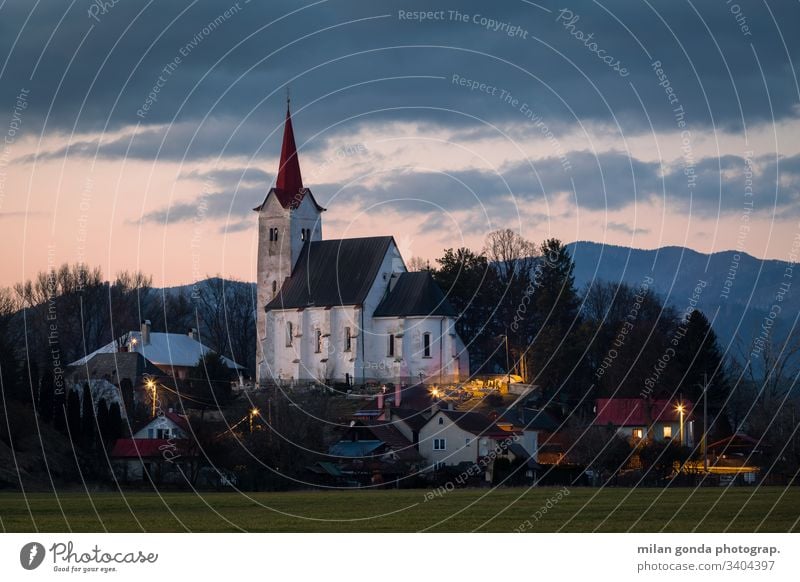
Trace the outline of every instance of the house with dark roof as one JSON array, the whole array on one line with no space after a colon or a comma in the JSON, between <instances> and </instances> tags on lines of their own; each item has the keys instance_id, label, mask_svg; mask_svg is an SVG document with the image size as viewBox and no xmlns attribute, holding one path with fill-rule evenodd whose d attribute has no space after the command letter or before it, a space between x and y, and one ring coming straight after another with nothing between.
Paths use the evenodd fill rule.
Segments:
<instances>
[{"instance_id":1,"label":"house with dark roof","mask_svg":"<svg viewBox=\"0 0 800 582\"><path fill-rule=\"evenodd\" d=\"M69 376L74 389L80 389L84 383L89 384L94 403L103 398L109 406L113 401L119 403L122 412L130 418L135 417L136 407L150 407L151 389L147 383L151 380L167 386L173 386L173 379L165 372L136 351L118 351L114 352L97 352L82 360L82 363L71 366Z\"/></svg>"},{"instance_id":2,"label":"house with dark roof","mask_svg":"<svg viewBox=\"0 0 800 582\"><path fill-rule=\"evenodd\" d=\"M510 446L515 443L519 444L523 436L521 432L513 429L504 429L484 414L454 410L437 410L428 420L419 432L418 450L430 468L461 465L465 463L479 465L490 473L495 458L502 456L506 456Z\"/></svg>"},{"instance_id":3,"label":"house with dark roof","mask_svg":"<svg viewBox=\"0 0 800 582\"><path fill-rule=\"evenodd\" d=\"M325 210L303 184L288 105L276 185L268 192L263 203L254 209L258 214L257 299L257 375L259 383L338 383L353 384L378 383L457 382L469 377L469 358L464 344L455 329L457 314L429 272L408 272L393 236L322 240L322 214Z\"/></svg>"}]
</instances>

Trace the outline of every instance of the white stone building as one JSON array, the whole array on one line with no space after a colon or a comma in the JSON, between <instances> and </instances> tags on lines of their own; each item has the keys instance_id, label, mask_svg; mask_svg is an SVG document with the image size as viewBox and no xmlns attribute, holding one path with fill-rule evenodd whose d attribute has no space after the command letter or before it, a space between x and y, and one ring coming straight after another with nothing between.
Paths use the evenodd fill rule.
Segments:
<instances>
[{"instance_id":1,"label":"white stone building","mask_svg":"<svg viewBox=\"0 0 800 582\"><path fill-rule=\"evenodd\" d=\"M387 236L332 240L322 239L322 209L309 189L303 187L290 115L288 109L276 187L269 191L263 203L255 209L259 215L257 280L258 314L257 376L259 384L281 382L362 384L369 382L456 382L469 377L468 353L455 328L456 313L428 271L409 273L393 237Z\"/></svg>"}]
</instances>

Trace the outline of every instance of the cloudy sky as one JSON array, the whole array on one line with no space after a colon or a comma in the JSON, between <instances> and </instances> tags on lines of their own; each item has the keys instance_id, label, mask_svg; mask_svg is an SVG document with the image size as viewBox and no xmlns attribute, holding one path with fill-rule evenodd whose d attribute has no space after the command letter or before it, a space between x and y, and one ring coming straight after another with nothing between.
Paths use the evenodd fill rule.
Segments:
<instances>
[{"instance_id":1,"label":"cloudy sky","mask_svg":"<svg viewBox=\"0 0 800 582\"><path fill-rule=\"evenodd\" d=\"M83 261L112 274L123 269L142 269L159 285L187 283L212 273L254 281L256 236L254 211L274 181L288 85L305 184L326 208L322 235L329 238L392 234L405 254L433 260L445 248L465 245L479 250L486 233L508 225L535 242L550 237L650 248L679 244L705 252L737 248L756 256L786 259L800 227L800 88L798 78L800 3L790 2L649 0L532 2L525 0L437 2L323 0L309 3L281 1L9 0L0 1L0 180L0 283L8 285L56 263Z\"/></svg>"}]
</instances>

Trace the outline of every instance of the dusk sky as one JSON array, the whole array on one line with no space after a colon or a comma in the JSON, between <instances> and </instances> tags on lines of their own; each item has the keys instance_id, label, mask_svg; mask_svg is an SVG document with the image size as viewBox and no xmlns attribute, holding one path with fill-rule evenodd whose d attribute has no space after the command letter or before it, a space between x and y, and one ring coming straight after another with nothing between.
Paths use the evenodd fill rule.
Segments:
<instances>
[{"instance_id":1,"label":"dusk sky","mask_svg":"<svg viewBox=\"0 0 800 582\"><path fill-rule=\"evenodd\" d=\"M156 286L190 283L214 274L254 281L256 262L256 207L275 181L288 85L304 183L327 210L323 217L323 238L393 235L407 260L416 255L432 261L447 247L481 248L487 232L509 226L536 243L549 237L646 248L679 245L706 252L738 248L752 255L786 260L800 228L800 93L796 65L800 52L800 2L644 0L562 2L515 0L454 2L256 1L8 0L0 2L0 185L0 285L10 285L54 264L81 262L100 267L108 277L123 269L139 269L152 276Z\"/></svg>"}]
</instances>

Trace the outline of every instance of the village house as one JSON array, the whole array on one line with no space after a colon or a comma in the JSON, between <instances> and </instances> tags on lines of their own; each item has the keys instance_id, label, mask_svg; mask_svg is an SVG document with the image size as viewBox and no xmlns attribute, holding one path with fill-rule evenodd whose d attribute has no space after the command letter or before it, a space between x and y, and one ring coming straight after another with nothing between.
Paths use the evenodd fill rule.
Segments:
<instances>
[{"instance_id":1,"label":"village house","mask_svg":"<svg viewBox=\"0 0 800 582\"><path fill-rule=\"evenodd\" d=\"M177 380L187 379L190 370L198 365L200 359L213 351L199 341L197 329L192 329L186 334L152 332L150 320L146 320L141 323L140 330L129 332L80 359L68 364L72 367L83 366L98 354L107 354L131 352L140 354L163 373ZM223 356L222 360L228 368L240 374L244 371L244 367Z\"/></svg>"},{"instance_id":2,"label":"village house","mask_svg":"<svg viewBox=\"0 0 800 582\"><path fill-rule=\"evenodd\" d=\"M692 414L694 406L692 402L662 399L622 398L612 398L608 399L596 399L595 404L595 417L592 424L596 426L609 426L615 428L617 432L635 444L644 440L671 440L687 446L694 446L694 421Z\"/></svg>"},{"instance_id":3,"label":"village house","mask_svg":"<svg viewBox=\"0 0 800 582\"><path fill-rule=\"evenodd\" d=\"M70 379L74 389L80 390L84 384L88 384L95 404L102 398L109 406L113 402L118 402L123 415L129 419L135 418L137 409L143 414L149 408L153 382L167 386L173 386L172 378L138 352L112 352L110 353L94 353L82 364L70 367Z\"/></svg>"},{"instance_id":4,"label":"village house","mask_svg":"<svg viewBox=\"0 0 800 582\"><path fill-rule=\"evenodd\" d=\"M123 482L151 481L155 483L185 483L186 477L191 471L191 464L196 456L191 447L190 431L186 418L170 410L157 416L139 430L130 438L117 439L109 455L112 468L117 479Z\"/></svg>"}]
</instances>

